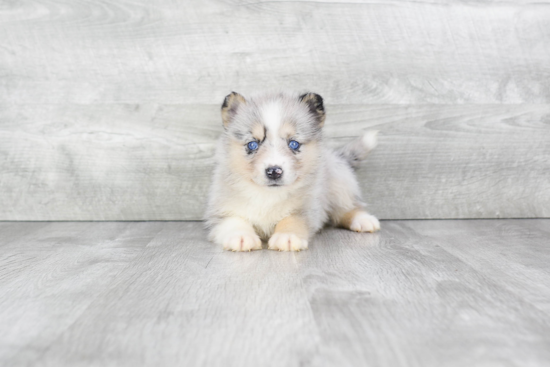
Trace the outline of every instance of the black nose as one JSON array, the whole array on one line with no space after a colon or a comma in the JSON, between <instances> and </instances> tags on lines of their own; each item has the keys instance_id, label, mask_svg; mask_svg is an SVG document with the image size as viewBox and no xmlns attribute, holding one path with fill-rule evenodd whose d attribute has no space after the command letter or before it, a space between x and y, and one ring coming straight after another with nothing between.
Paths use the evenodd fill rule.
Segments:
<instances>
[{"instance_id":1,"label":"black nose","mask_svg":"<svg viewBox=\"0 0 550 367\"><path fill-rule=\"evenodd\" d=\"M277 166L271 166L273 167L268 167L266 170L266 174L269 179L273 179L274 180L278 179L282 176L283 172L282 168Z\"/></svg>"}]
</instances>

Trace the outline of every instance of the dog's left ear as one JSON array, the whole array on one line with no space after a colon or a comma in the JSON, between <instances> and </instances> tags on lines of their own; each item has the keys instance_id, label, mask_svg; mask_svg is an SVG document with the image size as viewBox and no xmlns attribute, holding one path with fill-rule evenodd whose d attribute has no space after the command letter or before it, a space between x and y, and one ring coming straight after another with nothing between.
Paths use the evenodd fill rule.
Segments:
<instances>
[{"instance_id":1,"label":"dog's left ear","mask_svg":"<svg viewBox=\"0 0 550 367\"><path fill-rule=\"evenodd\" d=\"M247 103L246 102L245 98L237 92L232 92L226 96L222 105L221 111L223 124L226 129L230 123L237 112L239 105Z\"/></svg>"},{"instance_id":2,"label":"dog's left ear","mask_svg":"<svg viewBox=\"0 0 550 367\"><path fill-rule=\"evenodd\" d=\"M307 93L300 96L299 98L301 102L307 105L310 111L315 117L320 127L324 126L325 116L325 111L323 103L323 99L320 95L313 93Z\"/></svg>"}]
</instances>

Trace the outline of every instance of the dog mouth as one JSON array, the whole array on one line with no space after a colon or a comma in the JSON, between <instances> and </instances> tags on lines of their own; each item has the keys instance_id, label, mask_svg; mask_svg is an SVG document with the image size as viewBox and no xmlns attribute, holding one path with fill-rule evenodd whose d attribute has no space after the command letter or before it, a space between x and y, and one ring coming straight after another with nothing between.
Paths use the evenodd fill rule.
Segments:
<instances>
[{"instance_id":1,"label":"dog mouth","mask_svg":"<svg viewBox=\"0 0 550 367\"><path fill-rule=\"evenodd\" d=\"M272 183L274 184L269 184L266 186L271 187L278 187L283 186L282 184Z\"/></svg>"}]
</instances>

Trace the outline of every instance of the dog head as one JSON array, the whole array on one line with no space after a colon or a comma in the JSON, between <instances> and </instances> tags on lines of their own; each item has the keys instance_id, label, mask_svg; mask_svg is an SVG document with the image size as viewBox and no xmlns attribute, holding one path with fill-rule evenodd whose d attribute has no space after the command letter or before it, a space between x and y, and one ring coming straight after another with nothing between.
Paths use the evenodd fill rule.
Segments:
<instances>
[{"instance_id":1,"label":"dog head","mask_svg":"<svg viewBox=\"0 0 550 367\"><path fill-rule=\"evenodd\" d=\"M228 156L227 164L231 173L262 186L275 188L291 186L298 182L303 182L315 169L319 153L319 146L322 136L321 131L325 118L325 113L322 97L311 92L302 95L276 94L268 94L246 99L240 94L233 92L225 98L222 107L222 118L227 137L226 144Z\"/></svg>"}]
</instances>

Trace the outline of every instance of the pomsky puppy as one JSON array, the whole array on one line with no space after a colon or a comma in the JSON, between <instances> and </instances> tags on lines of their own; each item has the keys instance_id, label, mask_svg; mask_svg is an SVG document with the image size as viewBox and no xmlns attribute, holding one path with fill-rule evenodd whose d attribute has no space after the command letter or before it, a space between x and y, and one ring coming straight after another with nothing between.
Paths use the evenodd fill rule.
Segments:
<instances>
[{"instance_id":1,"label":"pomsky puppy","mask_svg":"<svg viewBox=\"0 0 550 367\"><path fill-rule=\"evenodd\" d=\"M368 132L358 139L336 151L324 147L322 135L325 113L322 96L312 93L297 95L282 93L265 93L247 99L238 93L233 92L224 99L221 111L224 131L219 140L216 153L216 162L206 215L210 240L228 250L237 251L246 251L262 249L262 239L267 241L269 249L284 251L298 251L307 249L309 239L327 223L359 232L374 232L380 229L379 221L364 210L359 187L353 170L376 144L376 133Z\"/></svg>"}]
</instances>

